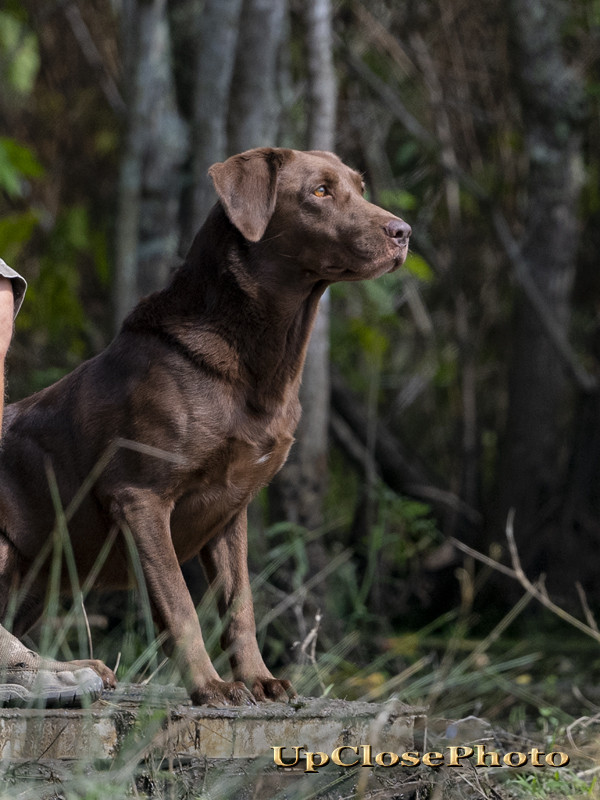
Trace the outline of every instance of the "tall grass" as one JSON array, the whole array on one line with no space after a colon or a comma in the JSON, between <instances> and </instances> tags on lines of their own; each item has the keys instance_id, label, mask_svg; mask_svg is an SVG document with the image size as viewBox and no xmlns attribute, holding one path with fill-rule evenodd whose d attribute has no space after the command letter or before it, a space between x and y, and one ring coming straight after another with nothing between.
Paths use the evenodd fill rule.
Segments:
<instances>
[{"instance_id":1,"label":"tall grass","mask_svg":"<svg viewBox=\"0 0 600 800\"><path fill-rule=\"evenodd\" d=\"M275 525L268 533L266 558L251 583L254 597L276 596L275 606L256 616L259 642L278 636L290 662L281 672L293 682L300 695L318 695L381 702L393 699L418 706L429 705L434 717L454 719L491 715L496 746L505 741L508 749L526 748L533 741L571 751L577 767L554 776L502 770L458 775L421 770L413 778L412 797L488 797L493 800L530 796L544 798L598 796L595 771L600 765L594 738L595 723L579 722L573 708L540 682L542 656L522 641L510 646L504 637L532 599L528 592L483 639L470 639L474 600L491 571L488 565L476 575L472 564L460 573L462 603L418 630L389 636L384 647L367 636L368 621L361 627L378 548L384 547L383 519L376 520L380 533L371 538L367 572L359 592L347 592L356 599L344 630L334 646L318 647L319 625L306 625L318 646L301 651L293 622L302 612L312 589L335 574L340 575L353 556L351 549L342 550L317 574L308 578L306 546L328 529L310 533L293 525ZM80 584L68 531L68 523L114 453L114 447L104 455L72 502L63 510L52 468L46 470L56 516L54 530L18 590L10 596L8 625L46 561L50 564L45 620L61 619L62 625L41 624L40 649L48 657L89 657L90 644L84 610L90 592L118 537L123 536L137 589L127 594L129 609L119 627L107 635L95 634L94 650L97 658L121 652L118 674L121 684L109 701L117 705L130 682L145 682L149 688L147 701L140 707L137 724L125 737L113 763L100 765L84 760L74 765L47 764L42 757L28 764L0 763L0 800L62 798L73 800L137 797L168 798L228 798L260 795L261 776L269 757L246 766L238 775L212 764L207 773L201 757L195 762L179 760L168 739L169 706L157 707L156 687L182 682L175 664L160 655L164 636L156 635L150 600L132 532L125 526L112 528L90 573ZM368 795L356 772L323 771L323 785L307 774L284 796L307 800L312 797L393 797L383 791ZM226 621L217 617L214 587L206 592L197 609L208 649L221 676L228 677L227 654L220 651L219 642ZM61 573L66 568L74 601L68 609L60 595ZM274 581L285 566L291 590L284 594ZM424 744L443 746L443 736L429 728ZM359 655L367 650L371 655L367 661Z\"/></svg>"}]
</instances>

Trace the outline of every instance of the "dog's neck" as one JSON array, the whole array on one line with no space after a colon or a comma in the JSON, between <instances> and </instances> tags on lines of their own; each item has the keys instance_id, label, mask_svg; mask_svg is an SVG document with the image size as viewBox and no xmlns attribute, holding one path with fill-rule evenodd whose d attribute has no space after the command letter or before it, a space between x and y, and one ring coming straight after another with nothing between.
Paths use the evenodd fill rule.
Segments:
<instances>
[{"instance_id":1,"label":"dog's neck","mask_svg":"<svg viewBox=\"0 0 600 800\"><path fill-rule=\"evenodd\" d=\"M290 391L297 393L308 344L320 298L328 284L324 282L286 281L283 275L290 275L290 264L285 263L285 271L278 269L277 258L268 258L261 246L247 242L227 218L221 206L217 204L196 237L184 264L178 269L167 287L142 301L125 321L123 329L165 335L211 372L237 384L248 392L248 401L258 412L279 405Z\"/></svg>"}]
</instances>

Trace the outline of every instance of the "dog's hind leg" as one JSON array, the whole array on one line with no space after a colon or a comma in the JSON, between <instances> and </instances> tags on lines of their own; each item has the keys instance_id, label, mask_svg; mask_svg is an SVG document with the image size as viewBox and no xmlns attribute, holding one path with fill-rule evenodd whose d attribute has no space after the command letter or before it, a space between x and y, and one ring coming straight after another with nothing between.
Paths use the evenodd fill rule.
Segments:
<instances>
[{"instance_id":1,"label":"dog's hind leg","mask_svg":"<svg viewBox=\"0 0 600 800\"><path fill-rule=\"evenodd\" d=\"M284 700L296 695L289 681L276 679L267 668L258 647L252 597L247 562L247 513L245 508L227 526L223 531L208 542L200 552L200 557L208 579L215 591L220 615L224 623L224 630L221 640L221 646L228 654L234 678L245 683L257 700Z\"/></svg>"}]
</instances>

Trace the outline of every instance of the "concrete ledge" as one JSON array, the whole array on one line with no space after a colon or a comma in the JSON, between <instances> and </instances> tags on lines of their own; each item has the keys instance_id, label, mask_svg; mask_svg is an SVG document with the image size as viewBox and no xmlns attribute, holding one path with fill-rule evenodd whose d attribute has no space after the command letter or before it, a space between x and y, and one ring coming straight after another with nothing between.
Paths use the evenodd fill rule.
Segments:
<instances>
[{"instance_id":1,"label":"concrete ledge","mask_svg":"<svg viewBox=\"0 0 600 800\"><path fill-rule=\"evenodd\" d=\"M183 691L175 687L157 687L121 686L117 692L105 692L102 699L86 710L0 709L0 759L5 761L40 760L75 760L79 761L112 760L125 753L142 758L153 752L169 753L169 757L227 760L232 759L267 759L272 764L272 746L304 746L310 750L330 753L336 746L370 744L376 748L400 753L412 747L415 720L424 717L423 709L412 708L396 702L379 704L324 699L300 698L292 704L269 703L251 707L216 709L190 706Z\"/></svg>"}]
</instances>

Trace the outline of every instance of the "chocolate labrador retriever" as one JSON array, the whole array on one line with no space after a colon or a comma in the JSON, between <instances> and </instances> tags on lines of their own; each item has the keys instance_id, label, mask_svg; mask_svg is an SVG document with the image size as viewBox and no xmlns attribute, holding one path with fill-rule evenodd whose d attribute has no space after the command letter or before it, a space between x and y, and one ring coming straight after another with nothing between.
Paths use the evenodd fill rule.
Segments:
<instances>
[{"instance_id":1,"label":"chocolate labrador retriever","mask_svg":"<svg viewBox=\"0 0 600 800\"><path fill-rule=\"evenodd\" d=\"M165 635L164 649L176 659L194 704L233 705L294 695L290 683L273 677L259 653L247 565L247 504L284 464L300 415L298 392L309 337L322 292L333 282L376 278L399 267L405 261L411 229L408 224L363 199L362 177L329 152L258 148L232 157L209 170L219 199L195 239L187 257L166 288L140 301L109 348L52 386L7 408L0 457L0 618L6 614L10 587L21 581L52 531L55 517L45 466L50 461L65 508L110 444L118 439L148 447L117 449L68 526L80 580L87 577L111 531L118 531L112 551L94 584L103 587L127 587L130 574L125 537L130 533L137 548L156 622ZM195 609L179 565L197 554L216 589L225 626L221 644L229 653L234 682L223 682L214 668L205 649ZM13 622L16 635L21 635L37 620L43 609L49 571L46 567L33 583ZM109 669L92 661L108 685L115 679ZM157 457L160 450L172 454L169 460ZM71 588L65 568L63 590Z\"/></svg>"}]
</instances>

